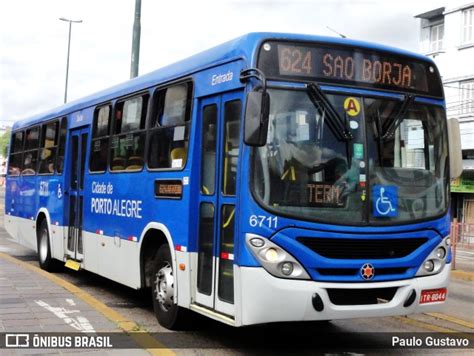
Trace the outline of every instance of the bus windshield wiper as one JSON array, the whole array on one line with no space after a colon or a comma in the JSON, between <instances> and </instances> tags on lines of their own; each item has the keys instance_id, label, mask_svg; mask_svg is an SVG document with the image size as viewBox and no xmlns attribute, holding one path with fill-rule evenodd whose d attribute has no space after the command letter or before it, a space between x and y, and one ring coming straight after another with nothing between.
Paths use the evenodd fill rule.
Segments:
<instances>
[{"instance_id":1,"label":"bus windshield wiper","mask_svg":"<svg viewBox=\"0 0 474 356\"><path fill-rule=\"evenodd\" d=\"M353 139L352 133L348 129L347 124L347 120L343 120L328 99L321 89L318 84L314 83L310 83L307 85L308 91L308 95L311 100L316 107L321 107L325 111L328 118L328 125L333 133L339 141L343 141L347 142Z\"/></svg>"},{"instance_id":2,"label":"bus windshield wiper","mask_svg":"<svg viewBox=\"0 0 474 356\"><path fill-rule=\"evenodd\" d=\"M394 119L387 125L384 125L387 127L383 131L379 131L379 135L381 135L381 139L384 140L391 138L395 132L396 129L400 124L403 120L409 108L414 101L415 97L413 95L409 94L405 97L405 98L400 109Z\"/></svg>"}]
</instances>

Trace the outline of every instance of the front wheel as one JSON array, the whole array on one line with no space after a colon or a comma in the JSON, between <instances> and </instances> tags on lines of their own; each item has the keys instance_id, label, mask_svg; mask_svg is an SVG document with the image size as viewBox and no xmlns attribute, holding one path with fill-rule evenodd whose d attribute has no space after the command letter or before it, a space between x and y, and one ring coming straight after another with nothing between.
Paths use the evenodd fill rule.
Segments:
<instances>
[{"instance_id":1,"label":"front wheel","mask_svg":"<svg viewBox=\"0 0 474 356\"><path fill-rule=\"evenodd\" d=\"M183 328L187 324L189 311L177 305L177 301L174 300L175 276L175 271L173 271L173 267L171 255L168 245L164 244L158 249L154 263L152 285L153 306L156 317L159 323L164 327L173 330L178 330Z\"/></svg>"}]
</instances>

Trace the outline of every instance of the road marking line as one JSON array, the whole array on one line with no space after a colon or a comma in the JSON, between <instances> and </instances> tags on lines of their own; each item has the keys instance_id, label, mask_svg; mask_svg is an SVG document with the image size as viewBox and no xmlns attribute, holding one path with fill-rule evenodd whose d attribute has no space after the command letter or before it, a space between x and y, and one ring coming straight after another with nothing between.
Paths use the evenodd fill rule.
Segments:
<instances>
[{"instance_id":1,"label":"road marking line","mask_svg":"<svg viewBox=\"0 0 474 356\"><path fill-rule=\"evenodd\" d=\"M474 323L461 319L448 315L440 313L424 313L427 315L440 319L451 322L452 323L467 327L467 328L474 329Z\"/></svg>"},{"instance_id":2,"label":"road marking line","mask_svg":"<svg viewBox=\"0 0 474 356\"><path fill-rule=\"evenodd\" d=\"M76 306L76 304L73 299L65 298L67 299L65 299L67 303L71 306Z\"/></svg>"},{"instance_id":3,"label":"road marking line","mask_svg":"<svg viewBox=\"0 0 474 356\"><path fill-rule=\"evenodd\" d=\"M53 274L47 272L34 265L27 263L7 254L0 252L0 258L16 264L39 274L62 287L72 293L73 295L87 303L100 313L113 322L121 329L127 333L134 332L129 335L138 345L143 347L148 352L152 355L174 355L174 352L167 348L161 343L150 335L147 330L141 327L137 324L106 305L80 288L65 280Z\"/></svg>"},{"instance_id":4,"label":"road marking line","mask_svg":"<svg viewBox=\"0 0 474 356\"><path fill-rule=\"evenodd\" d=\"M77 310L68 310L62 307L53 307L47 303L41 300L35 300L35 303L40 306L54 314L57 317L62 320L67 324L79 331L85 333L94 333L96 332L91 324L87 318L78 315L75 319L67 314L78 313L81 311Z\"/></svg>"}]
</instances>

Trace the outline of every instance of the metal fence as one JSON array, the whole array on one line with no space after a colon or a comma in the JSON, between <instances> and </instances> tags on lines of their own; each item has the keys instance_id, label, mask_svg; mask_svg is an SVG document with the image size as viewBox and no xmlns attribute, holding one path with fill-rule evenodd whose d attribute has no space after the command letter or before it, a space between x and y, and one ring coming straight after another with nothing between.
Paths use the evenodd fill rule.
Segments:
<instances>
[{"instance_id":1,"label":"metal fence","mask_svg":"<svg viewBox=\"0 0 474 356\"><path fill-rule=\"evenodd\" d=\"M453 222L451 225L451 232L450 236L452 247L453 258L452 259L452 268L455 269L456 267L456 251L458 247L465 248L474 248L474 224L463 223Z\"/></svg>"},{"instance_id":2,"label":"metal fence","mask_svg":"<svg viewBox=\"0 0 474 356\"><path fill-rule=\"evenodd\" d=\"M474 247L474 224L462 223L451 223L451 241L453 245L455 244L459 246L466 247Z\"/></svg>"}]
</instances>

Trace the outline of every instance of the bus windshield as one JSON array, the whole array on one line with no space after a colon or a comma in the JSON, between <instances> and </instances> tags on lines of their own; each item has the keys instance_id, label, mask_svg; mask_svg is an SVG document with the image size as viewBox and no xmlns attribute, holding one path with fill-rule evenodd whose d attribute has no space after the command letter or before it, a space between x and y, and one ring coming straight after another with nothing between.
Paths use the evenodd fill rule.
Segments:
<instances>
[{"instance_id":1,"label":"bus windshield","mask_svg":"<svg viewBox=\"0 0 474 356\"><path fill-rule=\"evenodd\" d=\"M269 89L271 104L267 145L254 150L252 188L255 196L262 205L276 213L302 219L351 225L408 222L435 217L447 210L447 151L445 114L441 107L410 101L356 97L342 95L326 94L327 98L344 122L352 136L351 140L342 140L332 126L323 106L311 100L306 91L297 90Z\"/></svg>"}]
</instances>

